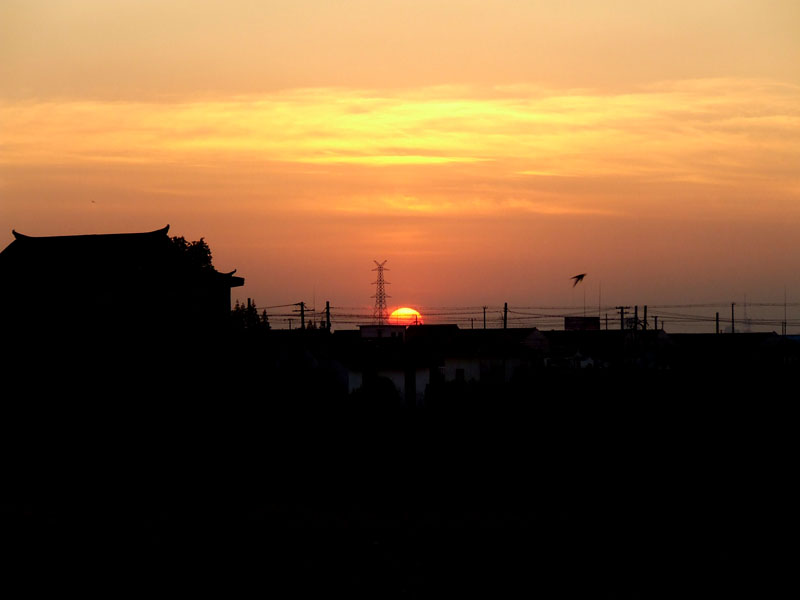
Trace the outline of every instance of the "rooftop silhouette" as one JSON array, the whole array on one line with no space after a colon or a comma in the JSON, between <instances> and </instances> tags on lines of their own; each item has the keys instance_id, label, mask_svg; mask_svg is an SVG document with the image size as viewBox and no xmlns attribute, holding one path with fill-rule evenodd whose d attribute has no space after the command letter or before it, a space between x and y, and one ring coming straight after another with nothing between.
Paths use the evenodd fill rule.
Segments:
<instances>
[{"instance_id":1,"label":"rooftop silhouette","mask_svg":"<svg viewBox=\"0 0 800 600\"><path fill-rule=\"evenodd\" d=\"M0 301L0 319L3 329L20 331L37 330L70 331L76 333L116 330L142 333L154 330L221 327L227 323L231 306L230 289L244 284L244 279L229 273L218 272L210 263L210 251L204 241L188 243L182 238L170 238L168 226L150 232L42 237L29 236L13 231L15 240L0 253L0 273L5 291Z\"/></svg>"}]
</instances>

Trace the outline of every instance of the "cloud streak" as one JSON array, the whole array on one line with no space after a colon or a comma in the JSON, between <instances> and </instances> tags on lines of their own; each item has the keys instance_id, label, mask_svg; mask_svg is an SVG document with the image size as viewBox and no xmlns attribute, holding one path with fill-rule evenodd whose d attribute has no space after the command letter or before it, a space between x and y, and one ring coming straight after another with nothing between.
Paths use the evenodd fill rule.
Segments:
<instances>
[{"instance_id":1,"label":"cloud streak","mask_svg":"<svg viewBox=\"0 0 800 600\"><path fill-rule=\"evenodd\" d=\"M359 185L388 189L391 201L377 202L388 210L450 214L491 206L552 214L617 212L624 209L603 192L605 184L623 181L655 186L673 183L753 188L768 196L798 198L796 167L800 162L800 87L762 80L709 79L667 82L615 94L578 90L550 90L528 85L489 87L441 86L400 91L315 88L217 100L173 103L84 101L4 103L0 108L0 168L33 166L170 165L180 171L225 168L233 177L257 163L296 172L301 165L317 165L334 174L344 169L359 168L350 196L343 188L336 198L336 210L359 210ZM580 181L593 182L594 194L571 192L569 203L559 188ZM416 197L404 207L398 200L404 194Z\"/></svg>"}]
</instances>

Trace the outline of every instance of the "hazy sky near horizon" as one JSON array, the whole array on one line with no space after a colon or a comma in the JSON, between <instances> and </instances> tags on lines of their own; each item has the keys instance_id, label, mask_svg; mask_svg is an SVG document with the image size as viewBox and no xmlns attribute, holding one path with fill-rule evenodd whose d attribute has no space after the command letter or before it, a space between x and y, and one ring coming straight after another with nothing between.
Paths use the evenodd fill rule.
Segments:
<instances>
[{"instance_id":1,"label":"hazy sky near horizon","mask_svg":"<svg viewBox=\"0 0 800 600\"><path fill-rule=\"evenodd\" d=\"M12 241L11 229L34 235L145 231L171 224L171 234L209 241L218 270L238 269L247 285L236 293L264 305L328 299L335 305L370 306L373 259L388 259L391 305L444 306L513 303L523 305L579 304L568 277L583 271L594 304L602 281L603 302L631 304L784 299L800 299L800 4L794 0L603 1L293 1L5 0L0 6L0 247Z\"/></svg>"}]
</instances>

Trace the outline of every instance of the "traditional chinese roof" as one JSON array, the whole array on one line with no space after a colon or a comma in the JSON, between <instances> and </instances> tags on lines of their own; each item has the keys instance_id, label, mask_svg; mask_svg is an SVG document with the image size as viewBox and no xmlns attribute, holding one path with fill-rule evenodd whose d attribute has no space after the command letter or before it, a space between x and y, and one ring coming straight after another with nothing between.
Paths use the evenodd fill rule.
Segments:
<instances>
[{"instance_id":1,"label":"traditional chinese roof","mask_svg":"<svg viewBox=\"0 0 800 600\"><path fill-rule=\"evenodd\" d=\"M169 228L169 223L163 228L149 232L134 233L96 234L61 236L31 236L19 233L15 230L11 230L15 240L27 243L31 242L40 243L51 243L55 242L62 243L66 241L69 243L81 243L81 241L94 240L101 240L105 242L114 241L121 241L128 244L132 240L137 239L142 240L154 238L159 238L168 234Z\"/></svg>"},{"instance_id":2,"label":"traditional chinese roof","mask_svg":"<svg viewBox=\"0 0 800 600\"><path fill-rule=\"evenodd\" d=\"M160 254L169 243L168 233L169 225L151 232L63 236L30 236L12 230L15 239L0 254L0 268L24 269L45 267L49 270L56 268L98 268L106 265L135 262L142 264L154 260L156 254Z\"/></svg>"},{"instance_id":3,"label":"traditional chinese roof","mask_svg":"<svg viewBox=\"0 0 800 600\"><path fill-rule=\"evenodd\" d=\"M30 236L12 230L15 239L0 254L0 275L13 273L34 272L45 277L88 277L90 273L107 277L130 275L132 271L140 274L170 271L168 261L170 242L168 235L169 224L162 228L150 232L54 236ZM201 273L203 277L226 283L231 287L244 285L244 278L234 276L235 270L225 274L211 269Z\"/></svg>"}]
</instances>

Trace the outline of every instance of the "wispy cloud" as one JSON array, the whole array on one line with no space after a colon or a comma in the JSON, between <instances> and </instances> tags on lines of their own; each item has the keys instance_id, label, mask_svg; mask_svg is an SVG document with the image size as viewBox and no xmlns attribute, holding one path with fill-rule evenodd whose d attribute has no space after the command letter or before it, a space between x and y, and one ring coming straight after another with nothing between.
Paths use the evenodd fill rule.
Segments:
<instances>
[{"instance_id":1,"label":"wispy cloud","mask_svg":"<svg viewBox=\"0 0 800 600\"><path fill-rule=\"evenodd\" d=\"M592 180L602 196L602 181L633 181L649 184L678 182L728 186L757 185L776 193L797 195L797 166L800 162L800 87L759 80L711 79L665 82L615 94L578 90L550 90L526 85L485 88L439 86L401 91L360 90L336 88L290 90L266 95L233 97L224 100L171 103L101 102L96 101L6 103L0 107L0 165L31 165L154 164L186 169L206 165L225 165L233 174L241 164L321 165L328 169L360 167L363 180L377 179L387 169L418 169L403 172L416 201L403 204L402 210L446 213L479 209L484 204L550 214L577 212L602 213L619 209L590 204L556 205L550 197L554 179ZM445 190L436 187L459 167L460 184ZM341 192L339 209L358 210L357 192L348 201ZM390 211L398 208L396 200L377 203ZM515 180L515 191L497 183L504 179ZM400 185L398 176L382 183L393 189ZM489 180L492 189L474 191ZM528 190L520 198L520 184Z\"/></svg>"}]
</instances>

